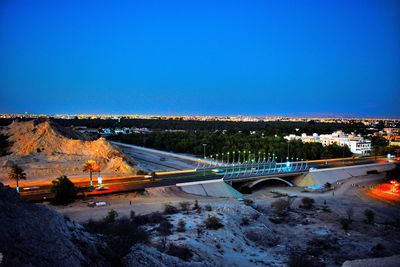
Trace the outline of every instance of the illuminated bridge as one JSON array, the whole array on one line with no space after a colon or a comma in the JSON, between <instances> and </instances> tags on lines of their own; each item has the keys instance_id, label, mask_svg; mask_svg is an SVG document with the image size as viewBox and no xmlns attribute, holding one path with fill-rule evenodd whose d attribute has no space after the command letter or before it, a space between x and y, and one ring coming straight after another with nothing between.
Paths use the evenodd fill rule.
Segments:
<instances>
[{"instance_id":1,"label":"illuminated bridge","mask_svg":"<svg viewBox=\"0 0 400 267\"><path fill-rule=\"evenodd\" d=\"M224 164L216 162L210 162L210 165L214 165L213 167L207 166L209 167L203 166L196 169L198 173L202 171L207 172L211 172L215 175L220 176L223 180L228 182L248 180L272 176L282 176L297 175L306 172L310 169L310 165L308 161L283 162L279 163L274 160L263 161L247 163L236 163Z\"/></svg>"}]
</instances>

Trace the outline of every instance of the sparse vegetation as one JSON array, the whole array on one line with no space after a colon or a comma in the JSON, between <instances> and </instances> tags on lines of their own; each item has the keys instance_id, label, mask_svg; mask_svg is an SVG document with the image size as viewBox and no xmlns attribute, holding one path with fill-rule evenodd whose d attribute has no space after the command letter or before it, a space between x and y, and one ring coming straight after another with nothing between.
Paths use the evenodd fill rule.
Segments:
<instances>
[{"instance_id":1,"label":"sparse vegetation","mask_svg":"<svg viewBox=\"0 0 400 267\"><path fill-rule=\"evenodd\" d=\"M271 203L271 207L277 214L281 216L286 215L290 208L292 204L293 200L290 198L282 198L277 200L276 200Z\"/></svg>"},{"instance_id":2,"label":"sparse vegetation","mask_svg":"<svg viewBox=\"0 0 400 267\"><path fill-rule=\"evenodd\" d=\"M174 206L169 204L165 204L164 209L164 213L167 214L173 214L178 213L178 209Z\"/></svg>"},{"instance_id":3,"label":"sparse vegetation","mask_svg":"<svg viewBox=\"0 0 400 267\"><path fill-rule=\"evenodd\" d=\"M302 204L301 207L305 209L311 209L313 206L315 202L315 200L313 198L305 197L301 199Z\"/></svg>"},{"instance_id":4,"label":"sparse vegetation","mask_svg":"<svg viewBox=\"0 0 400 267\"><path fill-rule=\"evenodd\" d=\"M347 230L349 229L352 222L352 221L347 218L340 218L340 220L339 221L342 227L342 229Z\"/></svg>"},{"instance_id":5,"label":"sparse vegetation","mask_svg":"<svg viewBox=\"0 0 400 267\"><path fill-rule=\"evenodd\" d=\"M188 202L180 202L179 204L181 208L182 211L186 213L188 213L190 209L190 203Z\"/></svg>"},{"instance_id":6,"label":"sparse vegetation","mask_svg":"<svg viewBox=\"0 0 400 267\"><path fill-rule=\"evenodd\" d=\"M182 219L181 218L178 222L177 231L180 232L185 232L186 230L186 224L184 220Z\"/></svg>"},{"instance_id":7,"label":"sparse vegetation","mask_svg":"<svg viewBox=\"0 0 400 267\"><path fill-rule=\"evenodd\" d=\"M364 214L368 223L372 223L374 220L375 216L375 212L369 209L366 209L364 212Z\"/></svg>"},{"instance_id":8,"label":"sparse vegetation","mask_svg":"<svg viewBox=\"0 0 400 267\"><path fill-rule=\"evenodd\" d=\"M166 236L172 234L171 228L172 230L173 226L168 220L162 220L158 228L157 227L157 231L161 234L160 235Z\"/></svg>"},{"instance_id":9,"label":"sparse vegetation","mask_svg":"<svg viewBox=\"0 0 400 267\"><path fill-rule=\"evenodd\" d=\"M151 224L157 224L166 219L164 217L160 212L154 212L149 214L143 215L137 215L134 217L134 221L138 224L140 225Z\"/></svg>"},{"instance_id":10,"label":"sparse vegetation","mask_svg":"<svg viewBox=\"0 0 400 267\"><path fill-rule=\"evenodd\" d=\"M77 190L74 184L65 176L62 176L52 181L52 186L51 191L54 195L54 197L51 202L55 205L65 205L74 202L76 196Z\"/></svg>"},{"instance_id":11,"label":"sparse vegetation","mask_svg":"<svg viewBox=\"0 0 400 267\"><path fill-rule=\"evenodd\" d=\"M115 221L119 215L118 214L114 209L111 209L107 214L104 219L104 221L110 223L115 222Z\"/></svg>"},{"instance_id":12,"label":"sparse vegetation","mask_svg":"<svg viewBox=\"0 0 400 267\"><path fill-rule=\"evenodd\" d=\"M185 246L179 245L180 246L171 243L168 246L168 250L167 248L166 253L172 256L178 257L183 260L188 260L193 257L193 254L191 250Z\"/></svg>"},{"instance_id":13,"label":"sparse vegetation","mask_svg":"<svg viewBox=\"0 0 400 267\"><path fill-rule=\"evenodd\" d=\"M221 222L221 221L218 217L214 216L209 216L204 222L207 229L216 230L217 230L223 227L224 226Z\"/></svg>"},{"instance_id":14,"label":"sparse vegetation","mask_svg":"<svg viewBox=\"0 0 400 267\"><path fill-rule=\"evenodd\" d=\"M346 212L348 221L352 222L353 220L354 211L352 207L348 208L347 207Z\"/></svg>"},{"instance_id":15,"label":"sparse vegetation","mask_svg":"<svg viewBox=\"0 0 400 267\"><path fill-rule=\"evenodd\" d=\"M250 240L259 246L261 246L265 248L272 247L277 245L279 240L276 236L264 231L265 230L258 229L260 230L252 230L245 232L246 238Z\"/></svg>"},{"instance_id":16,"label":"sparse vegetation","mask_svg":"<svg viewBox=\"0 0 400 267\"><path fill-rule=\"evenodd\" d=\"M197 210L201 209L200 205L199 204L197 199L196 198L193 208L193 210Z\"/></svg>"},{"instance_id":17,"label":"sparse vegetation","mask_svg":"<svg viewBox=\"0 0 400 267\"><path fill-rule=\"evenodd\" d=\"M111 217L115 217L115 219L111 220L106 217L103 220L97 221L90 220L84 225L88 231L94 233L102 235L104 242L106 242L111 251L105 252L104 256L108 258L112 266L113 265L121 265L120 261L122 257L126 255L134 244L141 243L146 243L149 238L147 231L138 223L134 220L131 220L127 218L116 218L114 213Z\"/></svg>"},{"instance_id":18,"label":"sparse vegetation","mask_svg":"<svg viewBox=\"0 0 400 267\"><path fill-rule=\"evenodd\" d=\"M293 252L289 255L288 266L289 267L316 267L318 266L315 261L316 260L311 259L310 256L304 254L304 253Z\"/></svg>"},{"instance_id":19,"label":"sparse vegetation","mask_svg":"<svg viewBox=\"0 0 400 267\"><path fill-rule=\"evenodd\" d=\"M312 238L308 243L307 251L306 251L308 255L317 256L322 252L320 251L325 251L334 249L334 250L338 249L337 240L336 238L331 238L330 236L326 236L324 237L320 237Z\"/></svg>"}]
</instances>

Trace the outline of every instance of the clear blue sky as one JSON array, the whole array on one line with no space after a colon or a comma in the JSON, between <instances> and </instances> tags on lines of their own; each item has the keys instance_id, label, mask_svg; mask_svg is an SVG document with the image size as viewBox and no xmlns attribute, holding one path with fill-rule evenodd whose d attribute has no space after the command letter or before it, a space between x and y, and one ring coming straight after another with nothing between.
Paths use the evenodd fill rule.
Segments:
<instances>
[{"instance_id":1,"label":"clear blue sky","mask_svg":"<svg viewBox=\"0 0 400 267\"><path fill-rule=\"evenodd\" d=\"M317 1L231 1L157 1L145 0L141 1L1 0L0 5L0 113L125 113L164 114L237 114L264 115L272 114L301 115L400 116L400 1L371 0Z\"/></svg>"}]
</instances>

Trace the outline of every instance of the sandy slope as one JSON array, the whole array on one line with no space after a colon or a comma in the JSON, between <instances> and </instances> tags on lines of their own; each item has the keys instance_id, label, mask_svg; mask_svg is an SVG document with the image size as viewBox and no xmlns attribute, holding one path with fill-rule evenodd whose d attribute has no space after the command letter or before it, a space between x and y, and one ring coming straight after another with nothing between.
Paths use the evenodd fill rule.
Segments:
<instances>
[{"instance_id":1,"label":"sandy slope","mask_svg":"<svg viewBox=\"0 0 400 267\"><path fill-rule=\"evenodd\" d=\"M37 122L38 121L14 122L2 130L2 133L10 137L8 139L12 144L10 150L11 154L0 158L0 177L5 178L9 168L14 163L20 165L25 171L29 179L33 179L47 177L52 178L60 174L73 175L82 174L82 166L87 160L92 159L100 163L101 169L103 173L113 173L124 174L133 173L132 160L116 148L103 138L91 141L81 134L71 129L61 127L51 122L47 121Z\"/></svg>"}]
</instances>

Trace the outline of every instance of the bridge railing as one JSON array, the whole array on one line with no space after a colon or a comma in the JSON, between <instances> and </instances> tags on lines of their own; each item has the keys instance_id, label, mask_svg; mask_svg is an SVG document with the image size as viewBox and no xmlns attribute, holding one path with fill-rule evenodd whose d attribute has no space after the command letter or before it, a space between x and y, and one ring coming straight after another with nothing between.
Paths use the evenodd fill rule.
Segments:
<instances>
[{"instance_id":1,"label":"bridge railing","mask_svg":"<svg viewBox=\"0 0 400 267\"><path fill-rule=\"evenodd\" d=\"M263 161L261 162L255 162L244 164L232 164L211 168L207 168L209 171L210 169L218 175L221 175L224 180L231 180L252 177L286 173L293 173L305 171L309 170L308 161L286 162L278 163L275 161Z\"/></svg>"}]
</instances>

